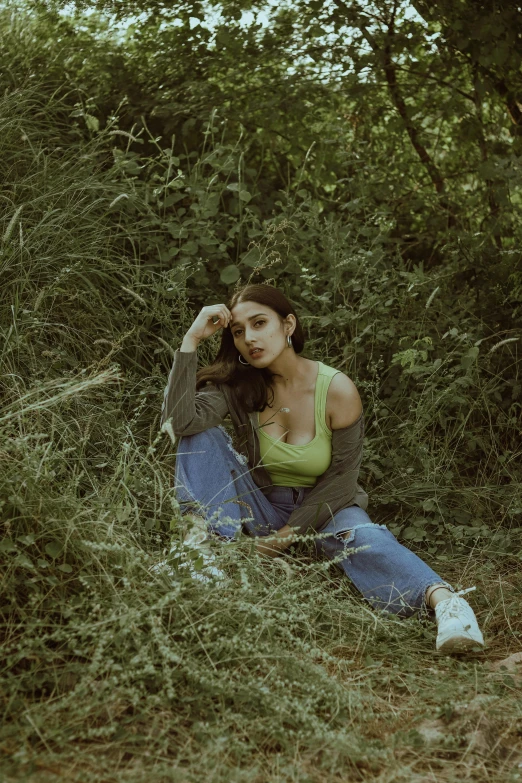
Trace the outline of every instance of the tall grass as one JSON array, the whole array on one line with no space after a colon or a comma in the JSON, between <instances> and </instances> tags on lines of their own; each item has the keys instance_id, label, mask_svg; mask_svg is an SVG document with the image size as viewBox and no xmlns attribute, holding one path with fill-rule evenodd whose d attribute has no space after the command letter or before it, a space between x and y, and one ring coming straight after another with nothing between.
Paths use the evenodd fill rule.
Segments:
<instances>
[{"instance_id":1,"label":"tall grass","mask_svg":"<svg viewBox=\"0 0 522 783\"><path fill-rule=\"evenodd\" d=\"M141 201L139 182L129 199L129 180L110 161L108 132L89 142L68 137L63 107L33 89L4 94L0 102L2 281L0 305L2 396L0 435L2 713L1 746L3 779L35 781L282 781L409 781L430 779L517 780L520 759L518 677L489 671L483 657L463 661L433 657L434 627L372 613L328 563L315 561L305 543L286 569L277 561L259 562L247 540L225 547L211 543L228 579L220 586L201 583L180 572L171 577L150 570L183 529L172 487L173 456L171 442L158 436L158 414L171 351L192 317L181 275L167 265L147 266L140 257L133 219L150 218L151 205ZM383 341L396 339L367 329L374 347L365 349L364 295L379 308L384 301L383 267L364 265L352 246L335 264L335 296L353 294L354 310L339 311L340 321L319 321L326 334L322 346L311 340L310 354L359 373L369 409L367 480L377 482L375 513L415 502L407 527L430 531L416 522L418 503L435 521L437 502L465 514L477 499L516 498L520 479L512 408L500 413L493 402L496 384L506 382L492 359L513 350L511 343L495 350L478 370L466 338L444 351L438 366L423 343L397 346L388 364L378 364ZM469 537L445 567L444 575L458 585L476 581L481 590L475 605L489 640L492 660L517 649L522 631L517 551L501 549L482 556ZM470 427L480 449L496 449L497 467L483 458L484 476L458 475L463 437L469 450ZM309 277L309 295L301 298L308 323L329 317L332 302L320 297L330 280ZM386 325L421 316L404 294L400 269L395 282L401 305ZM438 324L455 316L443 310L421 336L434 337ZM439 534L440 544L430 557L443 557L452 522ZM452 405L438 404L446 388L453 388ZM438 478L442 460L454 475ZM492 410L497 414L486 433L483 423ZM456 414L458 387L466 409ZM334 236L334 228L325 226L323 238ZM450 422L440 435L440 415Z\"/></svg>"}]
</instances>

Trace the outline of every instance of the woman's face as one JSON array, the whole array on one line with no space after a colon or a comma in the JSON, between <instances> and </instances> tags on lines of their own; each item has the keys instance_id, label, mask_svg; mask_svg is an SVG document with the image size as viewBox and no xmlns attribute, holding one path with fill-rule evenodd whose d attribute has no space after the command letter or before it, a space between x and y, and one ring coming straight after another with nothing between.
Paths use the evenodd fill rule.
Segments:
<instances>
[{"instance_id":1,"label":"woman's face","mask_svg":"<svg viewBox=\"0 0 522 783\"><path fill-rule=\"evenodd\" d=\"M250 301L245 301L235 305L231 311L232 315L230 326L236 348L243 358L256 368L268 367L287 347L286 335L292 333L295 323L295 318L291 314L284 323L279 315L268 306Z\"/></svg>"}]
</instances>

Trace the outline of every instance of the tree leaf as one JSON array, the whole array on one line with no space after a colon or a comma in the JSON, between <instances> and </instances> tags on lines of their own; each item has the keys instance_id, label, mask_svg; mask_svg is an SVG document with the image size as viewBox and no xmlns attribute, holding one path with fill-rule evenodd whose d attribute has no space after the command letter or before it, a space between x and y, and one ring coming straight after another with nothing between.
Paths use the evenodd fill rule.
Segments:
<instances>
[{"instance_id":1,"label":"tree leaf","mask_svg":"<svg viewBox=\"0 0 522 783\"><path fill-rule=\"evenodd\" d=\"M495 178L498 173L495 165L493 161L488 160L483 162L478 166L477 171L479 175L482 179L491 179Z\"/></svg>"},{"instance_id":2,"label":"tree leaf","mask_svg":"<svg viewBox=\"0 0 522 783\"><path fill-rule=\"evenodd\" d=\"M0 552L16 552L17 548L16 544L9 538L5 538L0 541Z\"/></svg>"},{"instance_id":3,"label":"tree leaf","mask_svg":"<svg viewBox=\"0 0 522 783\"><path fill-rule=\"evenodd\" d=\"M220 278L221 282L228 285L232 284L238 280L240 276L240 271L236 265L229 265L221 271Z\"/></svg>"},{"instance_id":4,"label":"tree leaf","mask_svg":"<svg viewBox=\"0 0 522 783\"><path fill-rule=\"evenodd\" d=\"M193 254L197 253L198 248L198 244L194 240L190 240L183 245L182 246L182 251L190 255L195 255Z\"/></svg>"},{"instance_id":5,"label":"tree leaf","mask_svg":"<svg viewBox=\"0 0 522 783\"><path fill-rule=\"evenodd\" d=\"M413 527L408 527L402 531L402 538L406 540L412 540L417 537L418 533L417 529Z\"/></svg>"},{"instance_id":6,"label":"tree leaf","mask_svg":"<svg viewBox=\"0 0 522 783\"><path fill-rule=\"evenodd\" d=\"M17 556L16 561L15 559L16 564L26 568L33 569L34 569L34 565L30 558L25 555L25 554L22 553Z\"/></svg>"},{"instance_id":7,"label":"tree leaf","mask_svg":"<svg viewBox=\"0 0 522 783\"><path fill-rule=\"evenodd\" d=\"M51 558L55 559L62 553L63 547L61 543L57 541L53 541L48 543L45 547L45 551Z\"/></svg>"},{"instance_id":8,"label":"tree leaf","mask_svg":"<svg viewBox=\"0 0 522 783\"><path fill-rule=\"evenodd\" d=\"M479 354L479 347L473 346L462 356L461 361L461 365L464 369L468 369L476 360Z\"/></svg>"},{"instance_id":9,"label":"tree leaf","mask_svg":"<svg viewBox=\"0 0 522 783\"><path fill-rule=\"evenodd\" d=\"M97 132L99 131L99 126L100 124L98 119L92 115L88 114L85 114L84 117L87 127L90 131Z\"/></svg>"},{"instance_id":10,"label":"tree leaf","mask_svg":"<svg viewBox=\"0 0 522 783\"><path fill-rule=\"evenodd\" d=\"M188 230L184 227L174 223L169 223L166 227L170 233L173 238L177 239L184 238L188 237Z\"/></svg>"},{"instance_id":11,"label":"tree leaf","mask_svg":"<svg viewBox=\"0 0 522 783\"><path fill-rule=\"evenodd\" d=\"M242 263L250 267L254 268L258 266L260 262L261 256L260 252L258 247L252 247L246 254L242 259Z\"/></svg>"},{"instance_id":12,"label":"tree leaf","mask_svg":"<svg viewBox=\"0 0 522 783\"><path fill-rule=\"evenodd\" d=\"M35 535L31 533L23 536L19 536L17 540L28 546L32 545L34 543L35 539Z\"/></svg>"}]
</instances>

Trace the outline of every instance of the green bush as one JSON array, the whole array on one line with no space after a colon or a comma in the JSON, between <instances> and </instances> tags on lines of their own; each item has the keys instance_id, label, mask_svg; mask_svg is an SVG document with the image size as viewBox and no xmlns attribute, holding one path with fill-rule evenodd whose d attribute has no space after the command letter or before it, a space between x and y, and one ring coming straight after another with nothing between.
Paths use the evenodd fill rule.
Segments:
<instances>
[{"instance_id":1,"label":"green bush","mask_svg":"<svg viewBox=\"0 0 522 783\"><path fill-rule=\"evenodd\" d=\"M0 106L0 271L2 410L0 414L0 507L2 762L6 779L233 781L416 780L415 763L446 770L448 757L465 768L478 758L463 707L479 692L488 732L500 738L479 759L502 781L520 713L514 675L489 674L476 660L431 660L434 628L375 614L327 562L316 562L308 541L284 561L258 561L248 540L211 547L227 577L221 586L195 581L171 560L172 576L153 570L185 532L172 485L175 449L158 430L161 397L173 352L200 305L227 298L237 283L269 279L284 287L301 312L308 335L307 354L346 371L356 382L363 397L367 426L362 482L370 492L370 513L460 587L476 581L482 591L476 605L494 652L504 656L521 639L519 579L521 516L519 274L512 255L498 254L473 231L448 232L443 247L438 224L430 235L444 263L421 259L398 234L401 223L367 182L384 162L368 150L367 168L357 163L339 201L317 161L273 145L269 154L262 145L269 128L240 128L226 100L214 110L201 99L198 83L181 119L142 105L141 87L156 71L148 70L151 29L128 44L137 70L132 74L126 52L95 14L83 28L41 9L30 16L11 9L0 14L2 75ZM443 723L447 736L442 747L426 746L418 729L427 718ZM342 140L322 151L342 168L347 154ZM322 88L324 119L317 118L317 133L331 121L331 107ZM211 359L217 340L202 345L201 361Z\"/></svg>"}]
</instances>

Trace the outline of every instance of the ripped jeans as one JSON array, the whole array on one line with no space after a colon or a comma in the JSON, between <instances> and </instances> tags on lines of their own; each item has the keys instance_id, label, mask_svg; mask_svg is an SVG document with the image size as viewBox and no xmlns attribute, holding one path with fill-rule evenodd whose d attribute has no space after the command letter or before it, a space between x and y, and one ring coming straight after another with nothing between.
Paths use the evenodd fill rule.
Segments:
<instances>
[{"instance_id":1,"label":"ripped jeans","mask_svg":"<svg viewBox=\"0 0 522 783\"><path fill-rule=\"evenodd\" d=\"M228 433L219 426L194 435L182 437L178 445L176 460L176 491L182 510L193 510L206 518L210 531L230 540L240 535L241 530L252 536L265 536L285 526L290 515L301 504L311 488L274 486L267 496L253 481L245 458L234 450ZM375 608L405 617L425 608L424 598L427 588L436 584L452 588L414 553L399 543L385 527L373 523L364 510L356 505L338 511L321 531L315 543L316 553L336 560L337 567L343 571L366 600Z\"/></svg>"}]
</instances>

